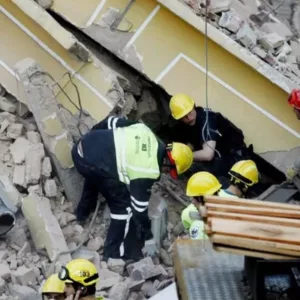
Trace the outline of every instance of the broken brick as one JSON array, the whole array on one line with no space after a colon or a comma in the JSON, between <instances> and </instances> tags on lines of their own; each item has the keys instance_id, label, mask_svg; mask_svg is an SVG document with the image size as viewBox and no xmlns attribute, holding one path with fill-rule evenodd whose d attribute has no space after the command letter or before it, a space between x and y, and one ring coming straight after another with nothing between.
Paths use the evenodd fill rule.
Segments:
<instances>
[{"instance_id":1,"label":"broken brick","mask_svg":"<svg viewBox=\"0 0 300 300\"><path fill-rule=\"evenodd\" d=\"M15 142L10 146L9 150L10 149L13 159L14 163L18 164L22 164L25 160L25 156L30 146L30 144L28 140L22 137L20 137L15 140Z\"/></svg>"},{"instance_id":2,"label":"broken brick","mask_svg":"<svg viewBox=\"0 0 300 300\"><path fill-rule=\"evenodd\" d=\"M12 281L16 284L24 285L28 285L29 283L34 284L36 283L36 277L35 272L31 269L24 267L26 266L20 266L16 271L12 272L11 277L12 277Z\"/></svg>"},{"instance_id":3,"label":"broken brick","mask_svg":"<svg viewBox=\"0 0 300 300\"><path fill-rule=\"evenodd\" d=\"M20 137L22 134L24 126L21 124L20 124L14 123L16 124L12 124L8 126L7 131L7 137L12 139L16 139Z\"/></svg>"},{"instance_id":4,"label":"broken brick","mask_svg":"<svg viewBox=\"0 0 300 300\"><path fill-rule=\"evenodd\" d=\"M28 131L26 134L27 138L31 143L36 144L41 143L41 137L39 133L35 131Z\"/></svg>"},{"instance_id":5,"label":"broken brick","mask_svg":"<svg viewBox=\"0 0 300 300\"><path fill-rule=\"evenodd\" d=\"M15 113L16 109L16 105L12 103L4 97L0 97L0 110L5 111L11 113Z\"/></svg>"},{"instance_id":6,"label":"broken brick","mask_svg":"<svg viewBox=\"0 0 300 300\"><path fill-rule=\"evenodd\" d=\"M51 176L52 168L51 162L49 157L45 157L42 164L42 175L45 177L49 178Z\"/></svg>"}]
</instances>

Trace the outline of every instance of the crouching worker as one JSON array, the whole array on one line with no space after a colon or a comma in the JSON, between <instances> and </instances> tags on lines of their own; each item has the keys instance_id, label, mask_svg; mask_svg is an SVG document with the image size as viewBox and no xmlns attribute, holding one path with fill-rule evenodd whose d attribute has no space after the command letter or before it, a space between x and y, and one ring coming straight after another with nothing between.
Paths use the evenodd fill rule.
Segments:
<instances>
[{"instance_id":1,"label":"crouching worker","mask_svg":"<svg viewBox=\"0 0 300 300\"><path fill-rule=\"evenodd\" d=\"M65 294L64 290L65 286L64 282L59 279L58 274L54 274L50 276L45 282L42 289L42 299L45 300L64 300L65 298Z\"/></svg>"},{"instance_id":2,"label":"crouching worker","mask_svg":"<svg viewBox=\"0 0 300 300\"><path fill-rule=\"evenodd\" d=\"M184 227L189 230L189 232L191 239L206 239L208 238L204 231L204 222L200 220L196 220L199 218L199 213L197 207L202 201L202 198L206 195L218 195L221 191L222 185L214 175L210 173L202 171L194 174L188 181L186 191L186 195L193 198L193 203L183 210L181 216L182 222ZM228 194L227 196L232 197L236 197L233 195Z\"/></svg>"},{"instance_id":3,"label":"crouching worker","mask_svg":"<svg viewBox=\"0 0 300 300\"><path fill-rule=\"evenodd\" d=\"M89 261L85 259L76 259L69 262L65 267L61 267L61 269L58 275L60 280L62 280L65 284L64 290L67 297L66 299L75 300L73 299L88 300L96 300L96 284L99 278L97 270L94 264Z\"/></svg>"},{"instance_id":4,"label":"crouching worker","mask_svg":"<svg viewBox=\"0 0 300 300\"><path fill-rule=\"evenodd\" d=\"M110 209L111 221L104 247L104 261L110 258L139 259L146 255L152 256L158 251L151 231L151 224L148 214L148 207L152 184L159 179L162 172L168 172L174 178L188 170L192 163L193 157L192 152L188 146L180 143L174 143L167 145L158 140L151 130L144 124L110 116L95 126L93 130L83 136L80 142L73 147L72 154L74 163L78 171L85 179L82 197L76 212L78 221L85 220L96 204L97 198L99 192L104 196Z\"/></svg>"}]
</instances>

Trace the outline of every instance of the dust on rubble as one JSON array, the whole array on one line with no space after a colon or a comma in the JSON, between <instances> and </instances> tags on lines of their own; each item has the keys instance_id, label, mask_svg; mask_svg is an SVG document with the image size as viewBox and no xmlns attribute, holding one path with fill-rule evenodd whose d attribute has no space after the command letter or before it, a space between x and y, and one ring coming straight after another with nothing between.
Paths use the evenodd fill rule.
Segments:
<instances>
[{"instance_id":1,"label":"dust on rubble","mask_svg":"<svg viewBox=\"0 0 300 300\"><path fill-rule=\"evenodd\" d=\"M55 174L50 159L45 152L44 146L36 124L31 114L22 103L22 110L18 109L19 102L7 93L4 97L0 97L0 159L7 174L23 198L27 197L31 192L39 197L42 206L50 203L53 216L59 224L64 238L69 249L73 249L78 246L88 228L92 215L83 227L77 223L72 204L66 199L62 186ZM159 257L152 258L145 258L136 263L126 264L122 259L110 259L107 263L102 260L104 243L110 221L110 214L104 199L101 199L100 211L89 234L89 240L85 245L72 254L72 258L82 257L93 261L99 269L100 278L97 288L97 295L116 300L131 300L146 299L151 297L174 281L174 272L172 258L172 245L176 238L184 231L179 218L184 205L176 201L163 187L169 184L177 194L184 194L184 182L175 182L167 176L163 176L159 183L153 187L153 193L165 199L168 204L168 220L167 235L162 244ZM50 260L47 253L44 249L36 249L36 245L27 222L22 213L18 211L16 225L8 234L0 239L0 300L20 299L18 300L40 299L41 286L48 275Z\"/></svg>"}]
</instances>

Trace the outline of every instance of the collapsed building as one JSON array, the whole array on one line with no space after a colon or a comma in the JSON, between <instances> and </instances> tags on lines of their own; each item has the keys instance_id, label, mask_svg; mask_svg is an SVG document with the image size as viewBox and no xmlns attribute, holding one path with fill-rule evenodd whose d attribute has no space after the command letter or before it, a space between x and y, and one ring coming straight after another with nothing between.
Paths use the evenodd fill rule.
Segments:
<instances>
[{"instance_id":1,"label":"collapsed building","mask_svg":"<svg viewBox=\"0 0 300 300\"><path fill-rule=\"evenodd\" d=\"M98 121L109 113L143 121L167 142L169 130L174 125L169 117L168 101L173 93L183 91L195 97L198 105L204 105L204 29L202 1L113 1L92 1L87 5L79 4L72 6L71 1L13 1L0 1L4 47L0 50L1 94L0 108L1 134L0 138L2 161L1 181L11 192L3 197L5 210L10 213L6 231L10 230L1 242L0 273L0 299L39 299L39 287L48 274L72 258L83 257L95 262L99 268L100 280L97 293L109 299L142 299L151 297L174 281L174 271L171 257L173 240L183 231L179 216L184 205L172 202L184 191L181 186L163 177L164 185L158 184L153 188L150 208L153 230L160 246L160 259L153 261L148 258L126 268L122 260L102 262L101 257L106 232L109 222L109 214L104 202L90 232L76 223L73 212L81 193L82 179L74 169L70 154L71 146ZM298 6L291 3L293 17L274 15L266 5L253 3L246 9L239 1L213 1L209 19L210 101L211 108L220 111L243 129L249 145L253 143L253 157L264 177L256 191L257 196L274 184L281 184L285 179L285 173L299 154L299 126L286 102L287 94L293 88L299 86L299 27L297 23ZM293 24L292 28L286 24L284 35L278 28L281 22ZM169 201L168 216L166 218L166 208ZM6 47L15 48L10 53ZM85 245L77 249L83 240Z\"/></svg>"}]
</instances>

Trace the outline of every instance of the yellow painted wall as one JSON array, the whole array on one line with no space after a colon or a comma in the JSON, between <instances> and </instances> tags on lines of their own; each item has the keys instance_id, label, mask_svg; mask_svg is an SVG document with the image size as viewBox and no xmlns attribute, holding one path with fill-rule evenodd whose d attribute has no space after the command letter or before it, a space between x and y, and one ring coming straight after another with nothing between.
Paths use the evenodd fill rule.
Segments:
<instances>
[{"instance_id":1,"label":"yellow painted wall","mask_svg":"<svg viewBox=\"0 0 300 300\"><path fill-rule=\"evenodd\" d=\"M0 59L12 69L18 61L28 57L35 59L41 65L43 69L47 71L63 86L74 102L78 102L74 87L68 81L67 77L61 78L67 69L55 59L37 43L8 18L4 14L0 12L0 34L1 38ZM100 93L104 96L111 85L102 70L91 63L85 64L77 59L60 45L45 31L32 20L21 12L16 6L9 1L4 0L0 0L0 5L10 13L37 37L44 43L67 64L85 79ZM78 87L82 100L83 107L89 111L93 117L99 120L106 116L110 110L108 106L88 88L76 79L74 81ZM5 69L0 66L0 70L1 82L23 100L26 101L21 89L15 78L8 73ZM58 93L57 99L65 106L75 112L74 108L62 93Z\"/></svg>"}]
</instances>

